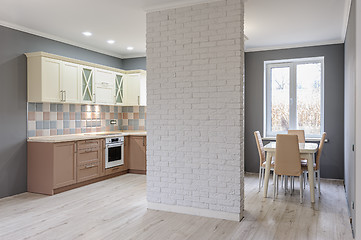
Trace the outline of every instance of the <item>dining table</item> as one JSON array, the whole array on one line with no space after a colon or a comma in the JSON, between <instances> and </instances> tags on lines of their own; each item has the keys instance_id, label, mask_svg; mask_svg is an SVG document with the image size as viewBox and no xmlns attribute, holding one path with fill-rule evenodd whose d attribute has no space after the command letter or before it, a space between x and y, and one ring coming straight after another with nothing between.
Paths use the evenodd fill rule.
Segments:
<instances>
[{"instance_id":1,"label":"dining table","mask_svg":"<svg viewBox=\"0 0 361 240\"><path fill-rule=\"evenodd\" d=\"M299 143L300 158L303 159L307 159L308 170L309 180L310 190L311 202L313 203L315 202L314 175L314 169L313 165L315 157L315 153L317 152L318 148L318 144L316 143ZM271 142L264 146L264 149L266 153L266 165L264 181L264 195L265 199L267 197L268 189L269 178L270 174L271 162L272 157L276 155L276 142Z\"/></svg>"}]
</instances>

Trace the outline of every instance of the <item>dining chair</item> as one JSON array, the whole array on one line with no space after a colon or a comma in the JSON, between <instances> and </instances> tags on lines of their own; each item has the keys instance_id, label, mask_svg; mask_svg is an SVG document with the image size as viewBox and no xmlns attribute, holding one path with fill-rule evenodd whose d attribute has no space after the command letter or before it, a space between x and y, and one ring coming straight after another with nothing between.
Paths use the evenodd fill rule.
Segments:
<instances>
[{"instance_id":1,"label":"dining chair","mask_svg":"<svg viewBox=\"0 0 361 240\"><path fill-rule=\"evenodd\" d=\"M305 143L305 134L304 130L288 130L288 134L297 135L298 137L299 143ZM306 185L307 175L305 175L304 178L304 186ZM283 185L283 179L282 177L281 181L282 187ZM293 184L292 180L291 179L291 184ZM287 184L286 182L285 185Z\"/></svg>"},{"instance_id":2,"label":"dining chair","mask_svg":"<svg viewBox=\"0 0 361 240\"><path fill-rule=\"evenodd\" d=\"M276 180L274 187L274 201L276 196L276 191L278 195L278 176L281 175L287 176L294 177L298 176L300 183L300 203L304 202L303 201L303 183L302 176L301 161L298 140L298 136L296 135L282 134L278 134L276 138L276 155L274 168L274 172Z\"/></svg>"},{"instance_id":3,"label":"dining chair","mask_svg":"<svg viewBox=\"0 0 361 240\"><path fill-rule=\"evenodd\" d=\"M326 137L326 133L325 131L322 135L319 145L316 157L316 162L313 164L315 177L315 182L316 180L318 184L318 188L319 198L321 193L320 188L320 161ZM301 164L303 172L306 174L308 171L308 165L307 160L301 160ZM317 179L316 177L317 175Z\"/></svg>"},{"instance_id":4,"label":"dining chair","mask_svg":"<svg viewBox=\"0 0 361 240\"><path fill-rule=\"evenodd\" d=\"M297 135L298 137L299 144L300 143L305 143L305 134L304 130L288 130L288 134Z\"/></svg>"},{"instance_id":5,"label":"dining chair","mask_svg":"<svg viewBox=\"0 0 361 240\"><path fill-rule=\"evenodd\" d=\"M259 131L255 131L254 134L258 150L260 163L259 174L259 190L260 192L261 184L263 183L265 172L266 165L265 152L263 143L260 132ZM271 171L273 171L274 167L274 159L272 159L271 164Z\"/></svg>"}]
</instances>

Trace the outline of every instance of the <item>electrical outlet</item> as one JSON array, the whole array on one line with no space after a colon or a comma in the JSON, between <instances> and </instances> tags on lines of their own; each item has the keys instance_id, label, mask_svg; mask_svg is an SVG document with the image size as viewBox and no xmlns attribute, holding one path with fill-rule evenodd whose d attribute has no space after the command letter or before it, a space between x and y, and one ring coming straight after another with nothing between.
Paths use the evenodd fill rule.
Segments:
<instances>
[{"instance_id":1,"label":"electrical outlet","mask_svg":"<svg viewBox=\"0 0 361 240\"><path fill-rule=\"evenodd\" d=\"M110 124L116 126L118 126L118 120L116 119L112 119L111 121L110 119Z\"/></svg>"},{"instance_id":2,"label":"electrical outlet","mask_svg":"<svg viewBox=\"0 0 361 240\"><path fill-rule=\"evenodd\" d=\"M355 209L355 205L353 201L351 203L351 208L354 209Z\"/></svg>"}]
</instances>

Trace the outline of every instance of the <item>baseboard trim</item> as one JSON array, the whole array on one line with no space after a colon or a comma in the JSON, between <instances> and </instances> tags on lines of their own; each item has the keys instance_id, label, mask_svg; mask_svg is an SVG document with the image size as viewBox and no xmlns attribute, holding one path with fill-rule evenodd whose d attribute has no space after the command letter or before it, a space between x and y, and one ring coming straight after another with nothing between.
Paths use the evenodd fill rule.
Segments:
<instances>
[{"instance_id":1,"label":"baseboard trim","mask_svg":"<svg viewBox=\"0 0 361 240\"><path fill-rule=\"evenodd\" d=\"M115 173L113 173L106 175L93 179L78 183L62 187L58 188L53 190L53 194L57 194L80 187L95 183L101 181L105 180L122 175L123 175L129 172L126 170Z\"/></svg>"},{"instance_id":2,"label":"baseboard trim","mask_svg":"<svg viewBox=\"0 0 361 240\"><path fill-rule=\"evenodd\" d=\"M181 206L173 205L169 205L157 203L148 202L148 209L155 210L165 211L170 212L185 214L199 216L212 218L223 219L233 221L241 221L243 217L243 214L231 213L224 212L211 210L207 209L202 209L190 207Z\"/></svg>"},{"instance_id":3,"label":"baseboard trim","mask_svg":"<svg viewBox=\"0 0 361 240\"><path fill-rule=\"evenodd\" d=\"M146 170L140 170L128 169L128 173L139 174L146 175Z\"/></svg>"}]
</instances>

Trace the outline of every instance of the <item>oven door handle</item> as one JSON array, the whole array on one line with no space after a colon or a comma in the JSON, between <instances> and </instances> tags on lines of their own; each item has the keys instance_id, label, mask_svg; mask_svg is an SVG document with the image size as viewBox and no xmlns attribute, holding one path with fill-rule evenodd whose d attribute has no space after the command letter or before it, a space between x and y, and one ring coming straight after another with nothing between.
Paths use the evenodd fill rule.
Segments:
<instances>
[{"instance_id":1,"label":"oven door handle","mask_svg":"<svg viewBox=\"0 0 361 240\"><path fill-rule=\"evenodd\" d=\"M117 147L124 145L124 143L115 143L113 144L106 144L106 148L110 148Z\"/></svg>"}]
</instances>

